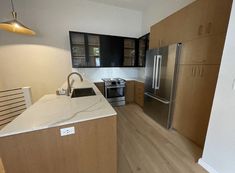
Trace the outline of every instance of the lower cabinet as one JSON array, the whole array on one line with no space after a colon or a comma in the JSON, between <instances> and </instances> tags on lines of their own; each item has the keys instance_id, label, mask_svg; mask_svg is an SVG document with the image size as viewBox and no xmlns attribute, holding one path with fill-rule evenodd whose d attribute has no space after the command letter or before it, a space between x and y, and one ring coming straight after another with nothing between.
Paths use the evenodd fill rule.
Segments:
<instances>
[{"instance_id":1,"label":"lower cabinet","mask_svg":"<svg viewBox=\"0 0 235 173\"><path fill-rule=\"evenodd\" d=\"M176 94L175 107L173 117L173 128L175 129L198 145L203 147L206 135L214 95L219 69L219 65L180 65L178 83Z\"/></svg>"},{"instance_id":2,"label":"lower cabinet","mask_svg":"<svg viewBox=\"0 0 235 173\"><path fill-rule=\"evenodd\" d=\"M135 90L134 91L135 85L135 81L126 81L126 88L125 92L126 102L127 104L132 103L134 102L134 98Z\"/></svg>"},{"instance_id":3,"label":"lower cabinet","mask_svg":"<svg viewBox=\"0 0 235 173\"><path fill-rule=\"evenodd\" d=\"M48 129L25 133L0 138L0 163L4 168L6 173L117 173L117 135L116 116L112 116L110 117L104 118L82 122L77 123L64 126L49 128ZM61 137L60 134L60 128L75 126L75 134Z\"/></svg>"},{"instance_id":4,"label":"lower cabinet","mask_svg":"<svg viewBox=\"0 0 235 173\"><path fill-rule=\"evenodd\" d=\"M127 80L126 83L125 93L126 101L127 104L134 103L135 103L142 107L144 106L144 83L132 80ZM104 82L99 82L94 84L96 85L96 86L100 91L103 95L105 95L104 86Z\"/></svg>"},{"instance_id":5,"label":"lower cabinet","mask_svg":"<svg viewBox=\"0 0 235 173\"><path fill-rule=\"evenodd\" d=\"M144 106L144 83L136 81L135 80L135 85L134 94L135 92L134 99L135 103L142 107Z\"/></svg>"}]
</instances>

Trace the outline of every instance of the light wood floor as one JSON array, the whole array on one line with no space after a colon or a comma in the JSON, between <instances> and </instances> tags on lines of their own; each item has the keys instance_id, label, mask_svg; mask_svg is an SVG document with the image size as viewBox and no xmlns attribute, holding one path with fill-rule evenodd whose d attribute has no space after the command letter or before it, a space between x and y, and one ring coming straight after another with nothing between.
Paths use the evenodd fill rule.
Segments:
<instances>
[{"instance_id":1,"label":"light wood floor","mask_svg":"<svg viewBox=\"0 0 235 173\"><path fill-rule=\"evenodd\" d=\"M115 108L118 113L118 156L118 173L205 173L207 172L196 163L198 159L201 155L201 149L196 146L173 130L167 130L163 128L146 116L140 107L134 104L129 105Z\"/></svg>"}]
</instances>

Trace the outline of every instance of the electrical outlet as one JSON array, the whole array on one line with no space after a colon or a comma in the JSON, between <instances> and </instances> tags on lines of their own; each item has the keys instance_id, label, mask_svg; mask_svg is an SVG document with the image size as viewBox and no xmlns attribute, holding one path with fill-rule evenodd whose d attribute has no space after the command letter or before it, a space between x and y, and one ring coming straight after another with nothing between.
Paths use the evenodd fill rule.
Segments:
<instances>
[{"instance_id":1,"label":"electrical outlet","mask_svg":"<svg viewBox=\"0 0 235 173\"><path fill-rule=\"evenodd\" d=\"M69 128L64 128L60 129L60 132L61 136L66 136L70 135L75 134L75 128L73 127L67 127Z\"/></svg>"}]
</instances>

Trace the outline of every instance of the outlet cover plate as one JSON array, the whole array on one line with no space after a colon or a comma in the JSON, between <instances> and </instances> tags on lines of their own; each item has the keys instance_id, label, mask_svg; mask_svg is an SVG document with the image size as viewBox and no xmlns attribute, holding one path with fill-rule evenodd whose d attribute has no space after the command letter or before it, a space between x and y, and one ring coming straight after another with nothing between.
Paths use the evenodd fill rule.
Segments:
<instances>
[{"instance_id":1,"label":"outlet cover plate","mask_svg":"<svg viewBox=\"0 0 235 173\"><path fill-rule=\"evenodd\" d=\"M75 134L75 128L73 127L67 127L69 128L64 128L60 129L60 135L62 136L66 136L70 135Z\"/></svg>"}]
</instances>

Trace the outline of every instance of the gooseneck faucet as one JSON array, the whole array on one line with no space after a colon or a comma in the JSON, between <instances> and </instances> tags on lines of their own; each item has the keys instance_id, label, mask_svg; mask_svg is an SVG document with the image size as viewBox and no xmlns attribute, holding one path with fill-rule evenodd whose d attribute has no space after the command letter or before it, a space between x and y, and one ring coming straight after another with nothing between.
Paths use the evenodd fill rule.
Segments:
<instances>
[{"instance_id":1,"label":"gooseneck faucet","mask_svg":"<svg viewBox=\"0 0 235 173\"><path fill-rule=\"evenodd\" d=\"M83 78L82 78L81 74L80 74L76 72L73 72L69 74L67 78L67 96L70 96L71 90L70 77L73 75L78 75L80 78L81 82L83 82Z\"/></svg>"}]
</instances>

